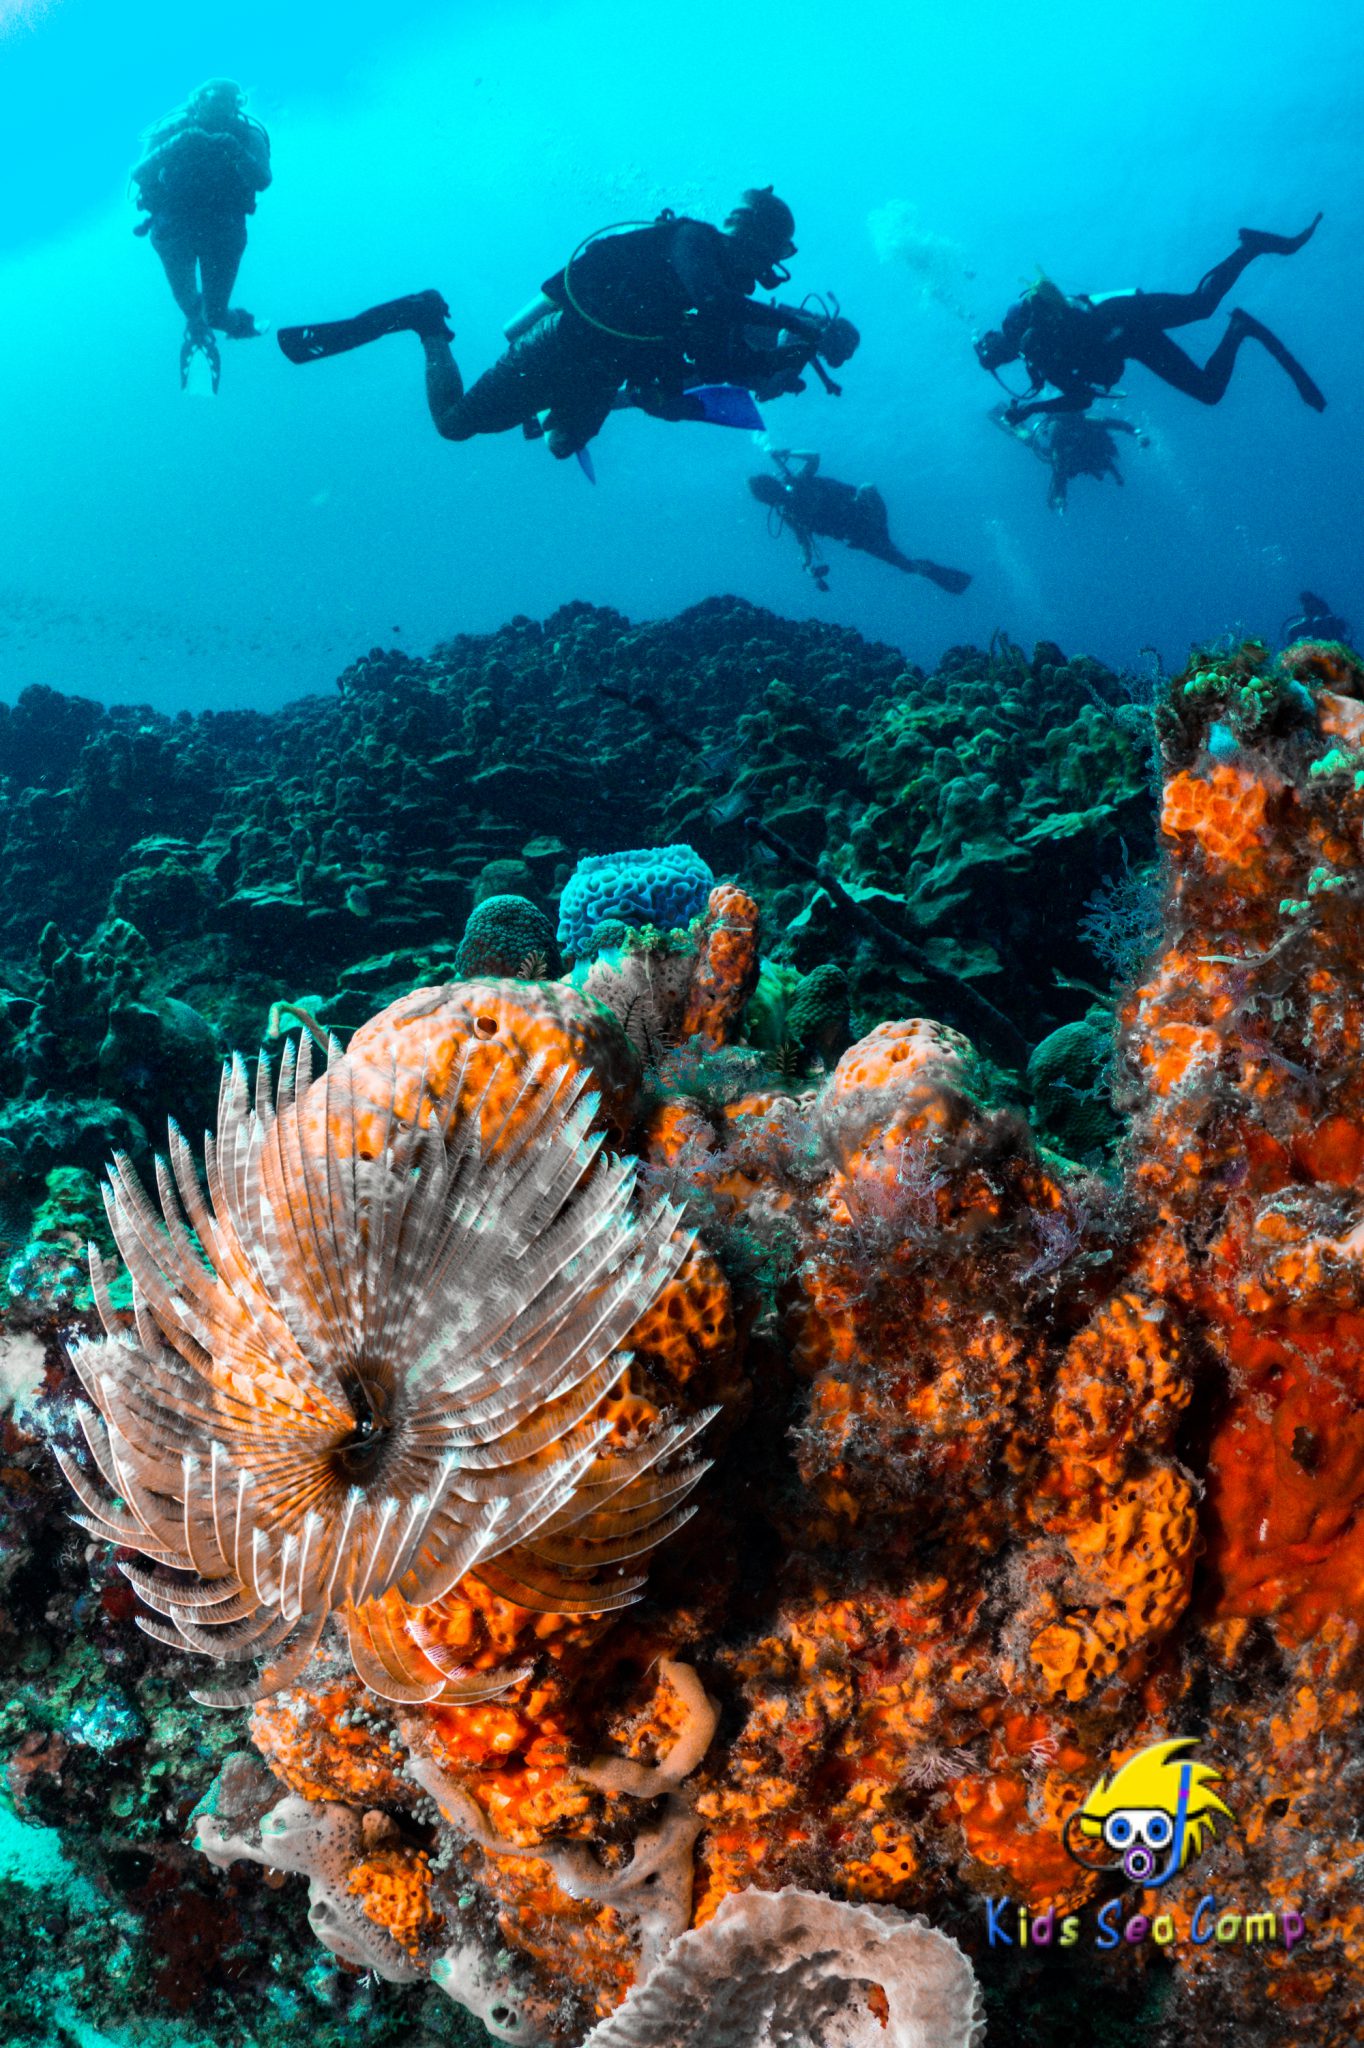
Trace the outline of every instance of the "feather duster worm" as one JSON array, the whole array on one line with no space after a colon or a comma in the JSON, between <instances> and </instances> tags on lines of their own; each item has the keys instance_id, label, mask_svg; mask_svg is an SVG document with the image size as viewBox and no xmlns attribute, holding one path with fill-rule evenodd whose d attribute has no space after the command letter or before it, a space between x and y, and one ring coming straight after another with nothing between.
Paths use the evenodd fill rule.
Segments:
<instances>
[{"instance_id":1,"label":"feather duster worm","mask_svg":"<svg viewBox=\"0 0 1364 2048\"><path fill-rule=\"evenodd\" d=\"M421 1617L468 1573L529 1608L599 1613L628 1603L642 1582L634 1563L691 1512L681 1504L703 1467L672 1462L714 1411L659 1425L635 1442L614 1437L601 1408L627 1361L615 1348L677 1271L691 1247L668 1203L637 1204L633 1163L601 1156L583 1075L533 1062L520 1071L501 1119L483 1116L494 1083L467 1099L467 1053L420 1124L394 1114L392 1090L361 1093L345 1058L312 1080L308 1044L284 1061L274 1105L262 1061L253 1106L240 1059L224 1071L217 1139L206 1140L207 1202L188 1145L172 1126L169 1165L158 1160L159 1215L123 1157L112 1168L105 1206L133 1287L135 1335L122 1329L94 1255L94 1288L107 1338L77 1345L72 1359L93 1407L81 1409L85 1438L107 1493L68 1455L60 1460L93 1535L140 1552L151 1564L121 1567L159 1621L141 1622L160 1641L248 1667L246 1682L199 1698L240 1705L291 1682L308 1666L333 1613L343 1620L356 1673L381 1697L406 1702L489 1696L523 1674L461 1671Z\"/></svg>"}]
</instances>

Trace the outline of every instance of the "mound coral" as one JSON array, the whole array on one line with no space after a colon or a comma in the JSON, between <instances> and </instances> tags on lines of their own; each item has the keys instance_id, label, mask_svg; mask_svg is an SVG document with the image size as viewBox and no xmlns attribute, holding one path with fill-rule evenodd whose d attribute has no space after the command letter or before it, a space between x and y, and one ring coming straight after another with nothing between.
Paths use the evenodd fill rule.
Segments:
<instances>
[{"instance_id":1,"label":"mound coral","mask_svg":"<svg viewBox=\"0 0 1364 2048\"><path fill-rule=\"evenodd\" d=\"M560 963L554 928L548 917L534 903L519 895L501 894L485 897L471 912L453 962L455 977L462 980L506 976L539 979L558 974Z\"/></svg>"}]
</instances>

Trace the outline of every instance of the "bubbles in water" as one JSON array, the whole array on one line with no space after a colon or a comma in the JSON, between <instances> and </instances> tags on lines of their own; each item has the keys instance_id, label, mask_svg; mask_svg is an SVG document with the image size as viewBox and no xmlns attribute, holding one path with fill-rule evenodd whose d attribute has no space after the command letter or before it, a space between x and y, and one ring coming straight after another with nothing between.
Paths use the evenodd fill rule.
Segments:
<instances>
[{"instance_id":1,"label":"bubbles in water","mask_svg":"<svg viewBox=\"0 0 1364 2048\"><path fill-rule=\"evenodd\" d=\"M870 213L867 224L876 253L882 262L901 266L915 277L921 294L965 321L971 317L961 299L960 287L974 277L962 247L950 238L924 226L916 205L897 199Z\"/></svg>"}]
</instances>

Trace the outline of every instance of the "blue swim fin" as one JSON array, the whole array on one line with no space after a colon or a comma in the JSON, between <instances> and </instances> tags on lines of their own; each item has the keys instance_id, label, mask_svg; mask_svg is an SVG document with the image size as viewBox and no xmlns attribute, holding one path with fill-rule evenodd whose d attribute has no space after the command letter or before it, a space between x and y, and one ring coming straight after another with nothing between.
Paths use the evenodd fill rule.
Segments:
<instances>
[{"instance_id":1,"label":"blue swim fin","mask_svg":"<svg viewBox=\"0 0 1364 2048\"><path fill-rule=\"evenodd\" d=\"M576 451L577 460L585 476L590 483L595 484L597 480L593 461L587 448L583 448Z\"/></svg>"},{"instance_id":2,"label":"blue swim fin","mask_svg":"<svg viewBox=\"0 0 1364 2048\"><path fill-rule=\"evenodd\" d=\"M699 403L701 418L707 423L743 429L762 430L763 420L751 392L743 385L720 383L689 387L684 396Z\"/></svg>"}]
</instances>

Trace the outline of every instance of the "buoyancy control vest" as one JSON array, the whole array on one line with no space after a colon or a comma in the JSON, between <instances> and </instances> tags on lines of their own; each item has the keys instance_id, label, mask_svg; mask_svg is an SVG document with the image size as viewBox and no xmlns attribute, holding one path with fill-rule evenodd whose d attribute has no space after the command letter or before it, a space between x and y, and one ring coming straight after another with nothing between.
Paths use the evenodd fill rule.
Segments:
<instances>
[{"instance_id":1,"label":"buoyancy control vest","mask_svg":"<svg viewBox=\"0 0 1364 2048\"><path fill-rule=\"evenodd\" d=\"M546 297L613 341L644 346L675 342L684 333L688 315L705 307L707 300L732 293L725 276L725 236L706 222L664 213L652 223L615 232L604 231L584 242L561 270L542 285Z\"/></svg>"}]
</instances>

